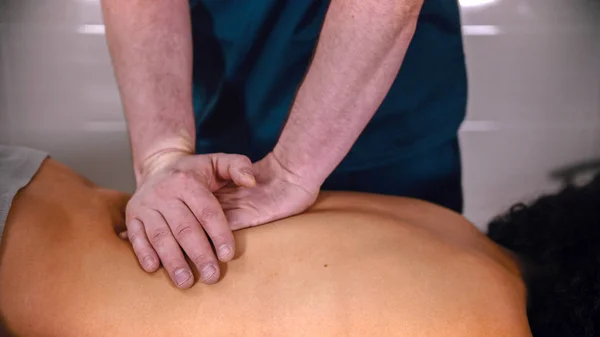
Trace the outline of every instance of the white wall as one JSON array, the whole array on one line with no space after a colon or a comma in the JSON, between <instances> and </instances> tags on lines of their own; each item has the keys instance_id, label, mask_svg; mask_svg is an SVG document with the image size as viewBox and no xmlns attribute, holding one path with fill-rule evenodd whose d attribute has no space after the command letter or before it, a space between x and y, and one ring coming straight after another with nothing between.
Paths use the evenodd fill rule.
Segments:
<instances>
[{"instance_id":1,"label":"white wall","mask_svg":"<svg viewBox=\"0 0 600 337\"><path fill-rule=\"evenodd\" d=\"M462 6L467 61L470 81L468 119L463 126L461 137L463 147L464 177L467 216L481 226L493 215L522 199L532 197L544 191L551 191L560 185L549 176L555 170L581 162L600 158L600 1L592 0L464 0L463 4L489 2L488 6L472 7Z\"/></svg>"},{"instance_id":2,"label":"white wall","mask_svg":"<svg viewBox=\"0 0 600 337\"><path fill-rule=\"evenodd\" d=\"M470 86L468 119L461 132L463 150L466 215L482 227L490 217L514 202L558 187L558 182L550 177L551 171L579 162L600 158L600 0L461 0ZM0 143L27 145L44 149L100 184L126 190L133 189L128 143L120 105L105 44L98 0L0 0Z\"/></svg>"}]
</instances>

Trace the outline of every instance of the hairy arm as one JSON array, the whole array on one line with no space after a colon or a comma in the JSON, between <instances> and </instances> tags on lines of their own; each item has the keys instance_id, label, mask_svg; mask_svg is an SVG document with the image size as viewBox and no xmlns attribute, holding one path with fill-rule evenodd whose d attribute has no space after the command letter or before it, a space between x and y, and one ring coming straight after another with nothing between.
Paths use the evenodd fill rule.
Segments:
<instances>
[{"instance_id":1,"label":"hairy arm","mask_svg":"<svg viewBox=\"0 0 600 337\"><path fill-rule=\"evenodd\" d=\"M133 154L135 175L138 181L148 173L144 170L155 170L150 164L153 158L170 151L180 151L193 153L195 149L195 131L192 102L192 41L189 4L188 0L155 0L151 1L133 0L102 0L102 4L108 44L128 125Z\"/></svg>"},{"instance_id":2,"label":"hairy arm","mask_svg":"<svg viewBox=\"0 0 600 337\"><path fill-rule=\"evenodd\" d=\"M327 13L313 60L305 78L299 89L288 119L273 153L283 166L298 175L317 185L321 184L346 155L385 97L398 72L413 35L423 0L392 0L374 1L352 0L333 0Z\"/></svg>"}]
</instances>

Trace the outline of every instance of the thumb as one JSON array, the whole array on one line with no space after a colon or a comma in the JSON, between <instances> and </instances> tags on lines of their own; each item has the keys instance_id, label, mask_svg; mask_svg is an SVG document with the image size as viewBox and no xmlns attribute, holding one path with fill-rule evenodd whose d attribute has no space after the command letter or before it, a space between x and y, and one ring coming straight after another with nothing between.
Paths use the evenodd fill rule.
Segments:
<instances>
[{"instance_id":1,"label":"thumb","mask_svg":"<svg viewBox=\"0 0 600 337\"><path fill-rule=\"evenodd\" d=\"M248 157L242 155L232 154L212 154L210 157L218 177L224 180L232 180L237 185L241 187L255 187L256 181L252 167L252 163Z\"/></svg>"}]
</instances>

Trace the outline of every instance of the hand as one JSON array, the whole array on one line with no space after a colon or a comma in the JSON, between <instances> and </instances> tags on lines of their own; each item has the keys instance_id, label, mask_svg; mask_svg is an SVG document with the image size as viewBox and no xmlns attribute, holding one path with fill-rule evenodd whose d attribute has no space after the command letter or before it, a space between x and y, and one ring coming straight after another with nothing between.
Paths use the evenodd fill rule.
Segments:
<instances>
[{"instance_id":1,"label":"hand","mask_svg":"<svg viewBox=\"0 0 600 337\"><path fill-rule=\"evenodd\" d=\"M137 189L126 208L126 219L127 235L143 269L148 272L155 272L159 267L159 259L178 288L188 288L195 282L190 267L184 257L183 250L198 269L204 283L211 284L217 282L220 276L219 266L205 232L209 235L216 250L219 260L225 262L231 260L234 255L234 239L222 209L213 193L231 181L238 186L252 187L255 183L251 162L246 156L227 154L194 155L180 152L168 152L154 158L146 167Z\"/></svg>"},{"instance_id":2,"label":"hand","mask_svg":"<svg viewBox=\"0 0 600 337\"><path fill-rule=\"evenodd\" d=\"M229 186L217 191L215 195L221 204L231 229L234 230L263 224L294 215L303 212L315 202L320 188L320 184L314 184L286 169L271 152L264 158L253 165L253 169L257 184L251 188L244 188Z\"/></svg>"}]
</instances>

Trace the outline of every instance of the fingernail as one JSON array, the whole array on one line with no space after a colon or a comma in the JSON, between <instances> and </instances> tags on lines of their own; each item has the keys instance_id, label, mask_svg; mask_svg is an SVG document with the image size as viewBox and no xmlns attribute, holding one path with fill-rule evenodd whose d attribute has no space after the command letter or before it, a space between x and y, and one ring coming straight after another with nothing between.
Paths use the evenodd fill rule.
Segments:
<instances>
[{"instance_id":1,"label":"fingernail","mask_svg":"<svg viewBox=\"0 0 600 337\"><path fill-rule=\"evenodd\" d=\"M223 245L219 248L218 252L219 258L222 259L226 259L230 257L232 251L230 246L228 245Z\"/></svg>"},{"instance_id":2,"label":"fingernail","mask_svg":"<svg viewBox=\"0 0 600 337\"><path fill-rule=\"evenodd\" d=\"M201 276L204 281L208 280L216 273L216 269L211 265L204 267L201 272Z\"/></svg>"},{"instance_id":3,"label":"fingernail","mask_svg":"<svg viewBox=\"0 0 600 337\"><path fill-rule=\"evenodd\" d=\"M153 267L154 263L154 259L152 257L148 256L143 259L143 266L145 269L149 269Z\"/></svg>"},{"instance_id":4,"label":"fingernail","mask_svg":"<svg viewBox=\"0 0 600 337\"><path fill-rule=\"evenodd\" d=\"M175 279L176 283L180 286L186 283L191 277L191 275L187 270L183 269L178 269L180 270L175 271Z\"/></svg>"}]
</instances>

